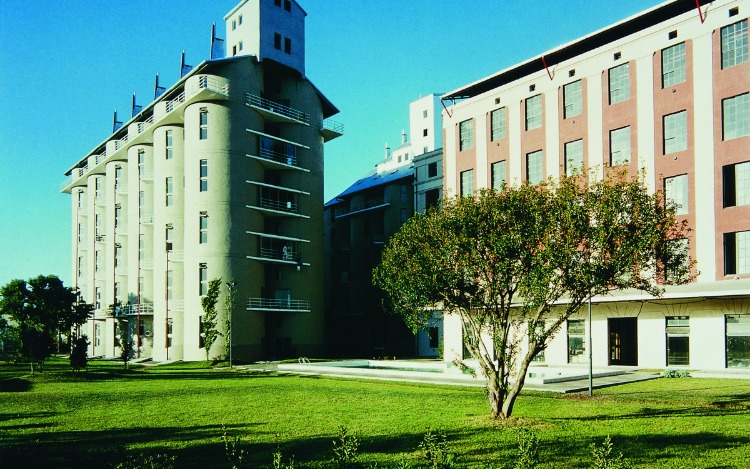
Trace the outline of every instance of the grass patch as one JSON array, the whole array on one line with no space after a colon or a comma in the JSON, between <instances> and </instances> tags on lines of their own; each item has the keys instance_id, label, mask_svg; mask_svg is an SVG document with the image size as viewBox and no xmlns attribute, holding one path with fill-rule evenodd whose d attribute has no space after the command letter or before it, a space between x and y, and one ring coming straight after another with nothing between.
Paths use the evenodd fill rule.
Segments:
<instances>
[{"instance_id":1,"label":"grass patch","mask_svg":"<svg viewBox=\"0 0 750 469\"><path fill-rule=\"evenodd\" d=\"M522 427L531 428L539 438L539 456L544 468L589 467L591 459L590 444L611 436L615 449L637 467L677 468L748 467L750 460L750 387L747 380L709 379L662 379L597 390L594 397L525 391L516 404L515 419L509 422L489 421L482 389L414 384L281 375L212 368L208 362L133 367L126 371L121 362L92 361L85 373L72 373L64 359L52 359L43 374L29 375L26 366L0 366L0 405L0 457L3 467L111 467L130 454L168 454L176 456L177 467L228 467L222 435L237 439L248 454L249 467L270 467L274 452L280 449L286 457L294 455L297 467L332 467L333 443L342 424L359 440L360 461L393 468L400 459L419 463L418 447L428 427L446 434L449 451L456 454L459 467L512 467L516 456L516 431Z\"/></svg>"}]
</instances>

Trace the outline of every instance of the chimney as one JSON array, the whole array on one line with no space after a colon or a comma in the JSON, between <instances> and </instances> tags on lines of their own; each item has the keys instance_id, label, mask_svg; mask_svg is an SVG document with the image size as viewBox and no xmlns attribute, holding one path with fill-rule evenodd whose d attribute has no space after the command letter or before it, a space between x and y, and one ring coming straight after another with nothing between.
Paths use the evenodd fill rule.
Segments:
<instances>
[{"instance_id":1,"label":"chimney","mask_svg":"<svg viewBox=\"0 0 750 469\"><path fill-rule=\"evenodd\" d=\"M407 135L405 131L405 129L402 129L401 139L401 143L402 145L406 143L407 141Z\"/></svg>"},{"instance_id":2,"label":"chimney","mask_svg":"<svg viewBox=\"0 0 750 469\"><path fill-rule=\"evenodd\" d=\"M386 141L385 146L385 152L384 159L387 160L391 158L391 150Z\"/></svg>"}]
</instances>

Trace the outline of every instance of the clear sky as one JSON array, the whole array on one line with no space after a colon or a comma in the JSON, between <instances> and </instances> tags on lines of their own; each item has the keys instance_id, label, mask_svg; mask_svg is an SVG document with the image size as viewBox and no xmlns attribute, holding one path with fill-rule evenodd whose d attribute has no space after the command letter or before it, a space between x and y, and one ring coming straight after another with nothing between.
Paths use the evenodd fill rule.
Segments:
<instances>
[{"instance_id":1,"label":"clear sky","mask_svg":"<svg viewBox=\"0 0 750 469\"><path fill-rule=\"evenodd\" d=\"M98 0L0 0L0 286L15 278L27 278L42 274L55 274L71 285L70 248L70 195L58 192L65 171L110 135L114 109L128 121L132 94L137 93L138 103L145 106L151 102L155 74L160 73L160 82L168 88L179 79L180 53L185 50L188 64L195 65L208 58L211 23L216 22L220 37L225 37L223 16L240 0L130 0L118 2ZM402 128L408 128L408 104L422 95L450 91L661 3L657 0L491 0L299 0L308 15L306 25L307 77L342 111L334 119L345 124L345 135L326 144L325 201L338 194L381 160L385 142L397 147Z\"/></svg>"}]
</instances>

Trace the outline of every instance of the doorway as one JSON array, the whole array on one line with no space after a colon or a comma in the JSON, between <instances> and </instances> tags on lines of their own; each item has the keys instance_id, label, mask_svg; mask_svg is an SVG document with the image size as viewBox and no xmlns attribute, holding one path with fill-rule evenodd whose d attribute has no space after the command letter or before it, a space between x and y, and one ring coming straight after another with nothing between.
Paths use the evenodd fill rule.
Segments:
<instances>
[{"instance_id":1,"label":"doorway","mask_svg":"<svg viewBox=\"0 0 750 469\"><path fill-rule=\"evenodd\" d=\"M609 340L609 365L638 366L637 343L637 317L630 318L612 318L608 319Z\"/></svg>"}]
</instances>

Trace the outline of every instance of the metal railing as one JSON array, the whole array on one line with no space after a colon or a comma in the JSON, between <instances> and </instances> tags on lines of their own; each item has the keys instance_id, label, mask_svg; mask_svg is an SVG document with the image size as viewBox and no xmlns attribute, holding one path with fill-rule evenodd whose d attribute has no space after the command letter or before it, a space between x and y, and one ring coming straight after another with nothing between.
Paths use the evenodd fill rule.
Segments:
<instances>
[{"instance_id":1,"label":"metal railing","mask_svg":"<svg viewBox=\"0 0 750 469\"><path fill-rule=\"evenodd\" d=\"M246 310L271 310L294 311L310 311L310 305L309 301L303 300L279 299L259 298L248 298Z\"/></svg>"},{"instance_id":2,"label":"metal railing","mask_svg":"<svg viewBox=\"0 0 750 469\"><path fill-rule=\"evenodd\" d=\"M291 119L299 121L307 125L310 123L310 118L308 114L285 105L248 93L246 95L246 104L249 106L257 107Z\"/></svg>"},{"instance_id":3,"label":"metal railing","mask_svg":"<svg viewBox=\"0 0 750 469\"><path fill-rule=\"evenodd\" d=\"M298 213L298 208L297 204L291 201L285 201L279 200L263 197L261 197L260 200L259 207L266 209L285 212L294 213Z\"/></svg>"},{"instance_id":4,"label":"metal railing","mask_svg":"<svg viewBox=\"0 0 750 469\"><path fill-rule=\"evenodd\" d=\"M390 205L390 198L386 197L381 198L373 199L357 204L353 204L348 208L343 208L336 211L336 216L341 216L349 214L379 207L388 206Z\"/></svg>"},{"instance_id":5,"label":"metal railing","mask_svg":"<svg viewBox=\"0 0 750 469\"><path fill-rule=\"evenodd\" d=\"M199 90L203 90L203 89L215 92L228 96L229 85L227 81L222 80L217 77L209 75L202 75L198 77Z\"/></svg>"},{"instance_id":6,"label":"metal railing","mask_svg":"<svg viewBox=\"0 0 750 469\"><path fill-rule=\"evenodd\" d=\"M322 122L321 126L321 130L328 130L340 134L344 134L344 124L330 119L327 119Z\"/></svg>"},{"instance_id":7,"label":"metal railing","mask_svg":"<svg viewBox=\"0 0 750 469\"><path fill-rule=\"evenodd\" d=\"M259 257L269 259L279 260L292 262L296 260L298 254L291 248L287 247L286 250L282 249L260 248L260 253Z\"/></svg>"},{"instance_id":8,"label":"metal railing","mask_svg":"<svg viewBox=\"0 0 750 469\"><path fill-rule=\"evenodd\" d=\"M269 149L261 148L259 157L265 159L293 166L298 166L297 162L297 158L295 155L291 155L280 152L274 151Z\"/></svg>"}]
</instances>

